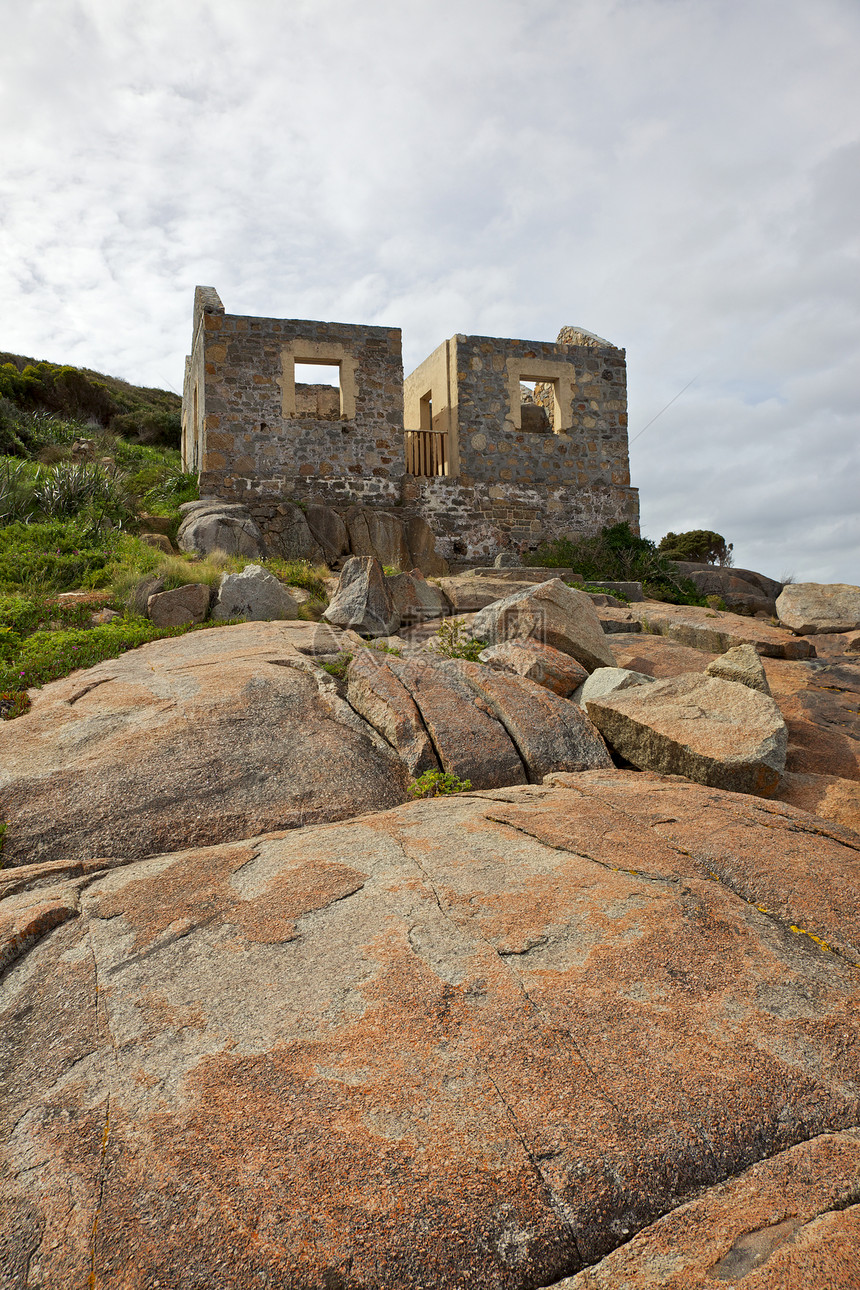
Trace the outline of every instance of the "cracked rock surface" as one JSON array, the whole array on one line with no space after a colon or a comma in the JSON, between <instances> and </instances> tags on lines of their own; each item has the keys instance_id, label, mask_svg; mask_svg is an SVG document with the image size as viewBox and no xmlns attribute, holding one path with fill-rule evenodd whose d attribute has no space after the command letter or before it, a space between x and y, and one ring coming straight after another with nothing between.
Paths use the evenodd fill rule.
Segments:
<instances>
[{"instance_id":1,"label":"cracked rock surface","mask_svg":"<svg viewBox=\"0 0 860 1290\"><path fill-rule=\"evenodd\" d=\"M34 691L32 708L22 720L0 723L0 806L7 828L3 858L5 866L113 855L136 857L202 843L214 843L272 829L341 818L394 805L406 799L407 772L391 750L351 710L345 713L305 669L307 662L293 645L290 624L259 622L203 631L155 642Z\"/></svg>"},{"instance_id":2,"label":"cracked rock surface","mask_svg":"<svg viewBox=\"0 0 860 1290\"><path fill-rule=\"evenodd\" d=\"M660 1224L678 1220L678 1259L699 1238L701 1267L752 1257L743 1235L802 1217L795 1243L809 1269L852 1207L833 1213L832 1154L854 1170L860 1095L858 1003L860 837L791 807L647 773L598 770L549 776L551 782L422 801L355 819L142 859L102 872L52 871L53 884L7 897L9 948L0 985L2 1171L0 1249L5 1288L97 1285L98 1290L269 1286L518 1290L550 1285L634 1248L637 1231L660 1252ZM770 1167L775 1184L753 1215L708 1191ZM698 1233L678 1206L712 1204ZM806 1179L807 1209L792 1207L792 1179ZM583 1286L694 1284L616 1278ZM769 1243L780 1259L793 1232Z\"/></svg>"},{"instance_id":3,"label":"cracked rock surface","mask_svg":"<svg viewBox=\"0 0 860 1290\"><path fill-rule=\"evenodd\" d=\"M558 1284L552 1290L714 1290L721 1286L740 1284L749 1290L811 1290L812 1286L834 1290L854 1290L860 1280L860 1129L823 1135L763 1161L658 1221L596 1266Z\"/></svg>"},{"instance_id":4,"label":"cracked rock surface","mask_svg":"<svg viewBox=\"0 0 860 1290\"><path fill-rule=\"evenodd\" d=\"M465 780L478 790L528 782L539 783L549 771L575 771L611 767L612 761L600 734L577 707L539 684L512 673L504 673L474 662L427 656L402 659L365 650L353 658L349 666L347 695L352 706L395 747L414 775L439 766Z\"/></svg>"}]
</instances>

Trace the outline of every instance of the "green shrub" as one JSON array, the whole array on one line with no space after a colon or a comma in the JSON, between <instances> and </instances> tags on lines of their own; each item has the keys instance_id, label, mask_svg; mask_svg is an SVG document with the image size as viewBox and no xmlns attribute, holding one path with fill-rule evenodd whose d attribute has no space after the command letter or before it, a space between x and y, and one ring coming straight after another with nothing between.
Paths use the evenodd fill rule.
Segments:
<instances>
[{"instance_id":1,"label":"green shrub","mask_svg":"<svg viewBox=\"0 0 860 1290\"><path fill-rule=\"evenodd\" d=\"M457 618L448 618L443 621L431 645L434 651L446 658L460 658L476 662L481 651L487 647L487 642L470 637L463 619Z\"/></svg>"},{"instance_id":2,"label":"green shrub","mask_svg":"<svg viewBox=\"0 0 860 1290\"><path fill-rule=\"evenodd\" d=\"M681 575L672 563L658 551L654 543L633 533L625 522L604 528L598 536L576 540L560 539L542 544L534 551L523 555L524 562L532 566L569 567L583 576L588 584L599 584L603 581L640 581L649 598L684 604L704 605L704 601L694 583Z\"/></svg>"},{"instance_id":3,"label":"green shrub","mask_svg":"<svg viewBox=\"0 0 860 1290\"><path fill-rule=\"evenodd\" d=\"M0 353L0 396L25 414L48 413L63 419L95 423L127 438L136 438L141 442L179 448L181 432L181 398L173 392L139 386L83 368L28 359L22 356Z\"/></svg>"},{"instance_id":4,"label":"green shrub","mask_svg":"<svg viewBox=\"0 0 860 1290\"><path fill-rule=\"evenodd\" d=\"M13 403L0 392L0 455L20 457L26 457L37 450L38 443L22 424L18 412ZM2 391L2 368L0 368L0 391Z\"/></svg>"},{"instance_id":5,"label":"green shrub","mask_svg":"<svg viewBox=\"0 0 860 1290\"><path fill-rule=\"evenodd\" d=\"M435 770L428 770L411 782L407 790L408 794L415 798L427 798L442 795L450 795L470 790L472 786L470 779L462 780L452 773Z\"/></svg>"},{"instance_id":6,"label":"green shrub","mask_svg":"<svg viewBox=\"0 0 860 1290\"><path fill-rule=\"evenodd\" d=\"M120 476L96 463L65 462L41 472L33 487L32 494L36 513L47 519L66 519L78 516L84 517L88 528L98 530L105 527L126 527L135 520L133 503Z\"/></svg>"}]
</instances>

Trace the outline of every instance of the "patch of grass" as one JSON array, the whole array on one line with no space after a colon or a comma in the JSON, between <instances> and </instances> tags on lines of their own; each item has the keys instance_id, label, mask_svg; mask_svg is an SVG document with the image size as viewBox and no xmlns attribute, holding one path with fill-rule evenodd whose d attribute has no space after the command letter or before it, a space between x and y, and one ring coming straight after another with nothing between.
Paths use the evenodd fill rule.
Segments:
<instances>
[{"instance_id":1,"label":"patch of grass","mask_svg":"<svg viewBox=\"0 0 860 1290\"><path fill-rule=\"evenodd\" d=\"M377 652L392 655L398 657L402 657L402 650L396 647L391 646L381 641L374 641L369 643L368 648Z\"/></svg>"},{"instance_id":2,"label":"patch of grass","mask_svg":"<svg viewBox=\"0 0 860 1290\"><path fill-rule=\"evenodd\" d=\"M407 790L409 796L416 798L428 798L443 795L451 795L470 790L472 786L469 779L462 780L452 773L435 770L428 770L411 782Z\"/></svg>"},{"instance_id":3,"label":"patch of grass","mask_svg":"<svg viewBox=\"0 0 860 1290\"><path fill-rule=\"evenodd\" d=\"M88 624L94 606L78 601L62 601L41 595L13 594L0 594L0 657L3 657L4 641L11 637L24 637L36 631L61 627L65 628L82 627Z\"/></svg>"},{"instance_id":4,"label":"patch of grass","mask_svg":"<svg viewBox=\"0 0 860 1290\"><path fill-rule=\"evenodd\" d=\"M298 606L297 614L298 620L313 622L320 622L327 604L313 598Z\"/></svg>"},{"instance_id":5,"label":"patch of grass","mask_svg":"<svg viewBox=\"0 0 860 1290\"><path fill-rule=\"evenodd\" d=\"M18 520L0 529L0 592L24 592L43 595L81 588L90 589L107 586L110 580L109 566L115 554L117 535L113 533L95 534L76 522L50 521L27 524Z\"/></svg>"},{"instance_id":6,"label":"patch of grass","mask_svg":"<svg viewBox=\"0 0 860 1290\"><path fill-rule=\"evenodd\" d=\"M199 484L196 472L183 472L180 461L160 460L143 466L130 476L127 482L128 491L136 498L141 509L147 513L156 515L179 516L179 507L186 502L199 499Z\"/></svg>"},{"instance_id":7,"label":"patch of grass","mask_svg":"<svg viewBox=\"0 0 860 1290\"><path fill-rule=\"evenodd\" d=\"M330 662L321 664L322 668L330 675L340 680L345 679L347 674L347 668L353 657L353 653L342 653L338 658Z\"/></svg>"},{"instance_id":8,"label":"patch of grass","mask_svg":"<svg viewBox=\"0 0 860 1290\"><path fill-rule=\"evenodd\" d=\"M38 688L79 668L87 668L105 660L119 657L129 650L154 640L184 635L188 630L199 630L210 625L205 623L194 627L156 628L149 620L129 616L110 623L88 628L37 631L22 639L11 657L0 662L0 691L16 693L32 688ZM220 622L211 626L223 626Z\"/></svg>"},{"instance_id":9,"label":"patch of grass","mask_svg":"<svg viewBox=\"0 0 860 1290\"><path fill-rule=\"evenodd\" d=\"M301 588L309 592L312 598L322 603L324 608L328 605L328 597L325 580L329 575L329 571L325 565L315 566L306 560L290 561L278 558L270 558L262 561L263 566L284 584Z\"/></svg>"},{"instance_id":10,"label":"patch of grass","mask_svg":"<svg viewBox=\"0 0 860 1290\"><path fill-rule=\"evenodd\" d=\"M434 651L446 658L459 658L477 662L480 652L487 647L487 642L475 639L471 637L463 619L457 618L448 618L443 621L432 643Z\"/></svg>"}]
</instances>

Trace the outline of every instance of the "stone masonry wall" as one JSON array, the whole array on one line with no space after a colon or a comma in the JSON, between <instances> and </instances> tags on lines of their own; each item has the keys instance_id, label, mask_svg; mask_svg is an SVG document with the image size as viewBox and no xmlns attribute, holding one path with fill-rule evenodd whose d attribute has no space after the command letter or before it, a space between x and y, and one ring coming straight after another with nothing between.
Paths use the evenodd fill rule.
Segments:
<instances>
[{"instance_id":1,"label":"stone masonry wall","mask_svg":"<svg viewBox=\"0 0 860 1290\"><path fill-rule=\"evenodd\" d=\"M460 480L467 487L477 482L531 485L558 489L596 485L630 486L627 441L626 365L624 351L607 344L549 343L457 336L458 413ZM561 407L553 407L543 380L534 399L547 409L554 433L530 433L519 425L519 379L542 378L549 368L560 373L555 383ZM556 423L560 411L565 429L560 433Z\"/></svg>"},{"instance_id":2,"label":"stone masonry wall","mask_svg":"<svg viewBox=\"0 0 860 1290\"><path fill-rule=\"evenodd\" d=\"M404 469L401 339L397 329L297 320L281 320L229 315L210 301L202 307L197 335L205 381L205 417L202 428L200 493L250 504L267 504L288 498L314 497L332 503L370 498L390 503L398 498ZM341 375L341 406L337 416L328 396L310 397L311 387L294 386L294 362L339 363ZM185 439L194 440L189 426Z\"/></svg>"},{"instance_id":3,"label":"stone masonry wall","mask_svg":"<svg viewBox=\"0 0 860 1290\"><path fill-rule=\"evenodd\" d=\"M557 343L458 335L451 341L456 387L449 395L453 407L452 432L456 434L459 475L455 478L405 478L403 502L421 514L433 528L443 555L469 559L489 556L503 547L527 548L550 536L592 534L624 519L638 532L638 492L630 486L627 444L626 364L624 351L580 329L563 328ZM536 380L534 396L522 393L521 380ZM543 408L549 423L537 411Z\"/></svg>"}]
</instances>

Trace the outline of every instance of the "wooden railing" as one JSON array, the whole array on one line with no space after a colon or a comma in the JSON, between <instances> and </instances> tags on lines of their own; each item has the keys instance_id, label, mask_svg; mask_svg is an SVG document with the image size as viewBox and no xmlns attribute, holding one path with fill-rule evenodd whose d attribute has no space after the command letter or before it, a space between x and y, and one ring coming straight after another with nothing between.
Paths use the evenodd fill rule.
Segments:
<instances>
[{"instance_id":1,"label":"wooden railing","mask_svg":"<svg viewBox=\"0 0 860 1290\"><path fill-rule=\"evenodd\" d=\"M446 476L450 474L450 465L448 447L448 434L443 431L418 430L405 432L405 446L406 472L414 476L425 477Z\"/></svg>"}]
</instances>

